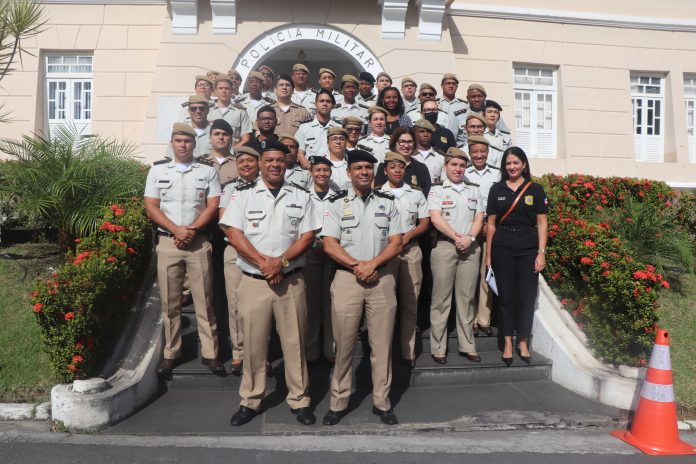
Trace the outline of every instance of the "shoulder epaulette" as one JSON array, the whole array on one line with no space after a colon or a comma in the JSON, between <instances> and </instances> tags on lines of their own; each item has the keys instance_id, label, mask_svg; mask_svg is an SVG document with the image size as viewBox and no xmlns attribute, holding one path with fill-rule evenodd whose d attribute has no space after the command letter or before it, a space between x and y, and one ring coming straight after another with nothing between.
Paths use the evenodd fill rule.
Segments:
<instances>
[{"instance_id":1,"label":"shoulder epaulette","mask_svg":"<svg viewBox=\"0 0 696 464\"><path fill-rule=\"evenodd\" d=\"M348 192L348 190L346 189L340 191L334 195L330 196L328 200L332 203L341 198L343 198L347 196Z\"/></svg>"},{"instance_id":2,"label":"shoulder epaulette","mask_svg":"<svg viewBox=\"0 0 696 464\"><path fill-rule=\"evenodd\" d=\"M310 193L310 191L306 188L294 182L291 182L292 185L301 190L307 193Z\"/></svg>"},{"instance_id":3,"label":"shoulder epaulette","mask_svg":"<svg viewBox=\"0 0 696 464\"><path fill-rule=\"evenodd\" d=\"M366 105L362 103L358 103L358 106L362 108L367 109L369 110L370 106L368 105Z\"/></svg>"},{"instance_id":4,"label":"shoulder epaulette","mask_svg":"<svg viewBox=\"0 0 696 464\"><path fill-rule=\"evenodd\" d=\"M424 190L422 188L418 186L413 184L409 184L412 189L415 190L420 191Z\"/></svg>"},{"instance_id":5,"label":"shoulder epaulette","mask_svg":"<svg viewBox=\"0 0 696 464\"><path fill-rule=\"evenodd\" d=\"M267 97L263 97L263 101L264 100L269 103L271 104L276 103L276 100L275 100L271 98L266 96Z\"/></svg>"},{"instance_id":6,"label":"shoulder epaulette","mask_svg":"<svg viewBox=\"0 0 696 464\"><path fill-rule=\"evenodd\" d=\"M440 155L442 156L446 156L446 153L441 150L438 148L434 146L432 146L431 149L431 151L435 152L435 153Z\"/></svg>"},{"instance_id":7,"label":"shoulder epaulette","mask_svg":"<svg viewBox=\"0 0 696 464\"><path fill-rule=\"evenodd\" d=\"M333 109L337 109L341 107L341 104L340 103L336 104L333 108Z\"/></svg>"},{"instance_id":8,"label":"shoulder epaulette","mask_svg":"<svg viewBox=\"0 0 696 464\"><path fill-rule=\"evenodd\" d=\"M371 147L359 143L355 146L358 148L369 152L372 153L374 152L374 149Z\"/></svg>"},{"instance_id":9,"label":"shoulder epaulette","mask_svg":"<svg viewBox=\"0 0 696 464\"><path fill-rule=\"evenodd\" d=\"M238 182L240 178L238 177L234 177L229 181L222 184L221 183L221 188L223 191L225 187L231 184L237 183Z\"/></svg>"},{"instance_id":10,"label":"shoulder epaulette","mask_svg":"<svg viewBox=\"0 0 696 464\"><path fill-rule=\"evenodd\" d=\"M189 102L187 101L185 102L184 102L181 104L182 108L185 108L189 106Z\"/></svg>"},{"instance_id":11,"label":"shoulder epaulette","mask_svg":"<svg viewBox=\"0 0 696 464\"><path fill-rule=\"evenodd\" d=\"M338 124L342 124L340 123L342 122L340 118L336 117L332 117L331 120Z\"/></svg>"},{"instance_id":12,"label":"shoulder epaulette","mask_svg":"<svg viewBox=\"0 0 696 464\"><path fill-rule=\"evenodd\" d=\"M196 158L195 161L200 164L206 165L210 167L215 167L215 166L212 162L208 160L203 158L204 157L198 157L200 158Z\"/></svg>"},{"instance_id":13,"label":"shoulder epaulette","mask_svg":"<svg viewBox=\"0 0 696 464\"><path fill-rule=\"evenodd\" d=\"M393 200L395 199L394 195L388 192L384 192L376 190L373 190L373 192L376 196Z\"/></svg>"},{"instance_id":14,"label":"shoulder epaulette","mask_svg":"<svg viewBox=\"0 0 696 464\"><path fill-rule=\"evenodd\" d=\"M487 162L487 166L493 169L500 170L500 168L494 165L488 164Z\"/></svg>"},{"instance_id":15,"label":"shoulder epaulette","mask_svg":"<svg viewBox=\"0 0 696 464\"><path fill-rule=\"evenodd\" d=\"M168 163L172 160L168 158L166 158L155 162L153 162L153 166L155 165L159 165Z\"/></svg>"},{"instance_id":16,"label":"shoulder epaulette","mask_svg":"<svg viewBox=\"0 0 696 464\"><path fill-rule=\"evenodd\" d=\"M466 180L462 181L467 185L475 186L476 187L480 187L480 185L476 183Z\"/></svg>"},{"instance_id":17,"label":"shoulder epaulette","mask_svg":"<svg viewBox=\"0 0 696 464\"><path fill-rule=\"evenodd\" d=\"M232 106L235 108L242 110L246 110L246 108L242 105L237 102L232 102Z\"/></svg>"},{"instance_id":18,"label":"shoulder epaulette","mask_svg":"<svg viewBox=\"0 0 696 464\"><path fill-rule=\"evenodd\" d=\"M441 181L436 181L431 183L431 186L441 186L443 185L443 181L439 180Z\"/></svg>"},{"instance_id":19,"label":"shoulder epaulette","mask_svg":"<svg viewBox=\"0 0 696 464\"><path fill-rule=\"evenodd\" d=\"M498 130L502 133L508 135L512 134L510 133L512 132L501 129L498 126Z\"/></svg>"},{"instance_id":20,"label":"shoulder epaulette","mask_svg":"<svg viewBox=\"0 0 696 464\"><path fill-rule=\"evenodd\" d=\"M380 191L382 188L384 184L378 184L373 187L374 192L375 191Z\"/></svg>"},{"instance_id":21,"label":"shoulder epaulette","mask_svg":"<svg viewBox=\"0 0 696 464\"><path fill-rule=\"evenodd\" d=\"M236 103L240 103L244 101L247 97L244 95L240 95L233 101Z\"/></svg>"},{"instance_id":22,"label":"shoulder epaulette","mask_svg":"<svg viewBox=\"0 0 696 464\"><path fill-rule=\"evenodd\" d=\"M301 123L300 125L306 124L312 122L313 120L313 118L306 121L302 122Z\"/></svg>"},{"instance_id":23,"label":"shoulder epaulette","mask_svg":"<svg viewBox=\"0 0 696 464\"><path fill-rule=\"evenodd\" d=\"M456 116L460 116L459 115L467 112L469 110L467 109L461 109L454 112L455 117Z\"/></svg>"},{"instance_id":24,"label":"shoulder epaulette","mask_svg":"<svg viewBox=\"0 0 696 464\"><path fill-rule=\"evenodd\" d=\"M249 189L255 187L257 184L257 180L253 180L255 181L250 181L252 182L245 183L237 187L237 190L240 191Z\"/></svg>"}]
</instances>

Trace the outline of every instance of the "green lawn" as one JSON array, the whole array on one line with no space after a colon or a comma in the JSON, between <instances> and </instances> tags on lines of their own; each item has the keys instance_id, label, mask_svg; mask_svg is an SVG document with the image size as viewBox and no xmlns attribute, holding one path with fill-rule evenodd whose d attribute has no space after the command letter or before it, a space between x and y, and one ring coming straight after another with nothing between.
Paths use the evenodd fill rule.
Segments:
<instances>
[{"instance_id":1,"label":"green lawn","mask_svg":"<svg viewBox=\"0 0 696 464\"><path fill-rule=\"evenodd\" d=\"M696 419L696 275L684 275L679 283L672 281L672 289L661 292L659 313L660 321L660 328L670 330L671 357L677 401L680 417L687 419Z\"/></svg>"},{"instance_id":2,"label":"green lawn","mask_svg":"<svg viewBox=\"0 0 696 464\"><path fill-rule=\"evenodd\" d=\"M47 364L46 357L41 348L38 326L31 308L29 297L35 277L50 274L50 268L58 266L62 260L62 256L55 245L44 243L27 243L0 248L0 305L0 373L0 402L42 402L48 400L51 387L56 383L52 380ZM31 259L5 259L7 255L20 255Z\"/></svg>"}]
</instances>

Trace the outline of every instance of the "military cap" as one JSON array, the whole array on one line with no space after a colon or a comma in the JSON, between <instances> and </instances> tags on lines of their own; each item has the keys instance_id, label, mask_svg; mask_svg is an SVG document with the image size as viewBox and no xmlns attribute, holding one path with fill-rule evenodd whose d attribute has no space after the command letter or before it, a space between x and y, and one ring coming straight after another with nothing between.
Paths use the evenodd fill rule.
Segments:
<instances>
[{"instance_id":1,"label":"military cap","mask_svg":"<svg viewBox=\"0 0 696 464\"><path fill-rule=\"evenodd\" d=\"M249 146L245 145L242 146L234 149L236 155L239 156L244 155L248 155L254 157L258 159L260 156L259 152L257 151L253 148Z\"/></svg>"},{"instance_id":2,"label":"military cap","mask_svg":"<svg viewBox=\"0 0 696 464\"><path fill-rule=\"evenodd\" d=\"M242 76L241 75L236 69L232 68L229 71L228 69L227 75L231 78L234 76L238 77L241 81Z\"/></svg>"},{"instance_id":3,"label":"military cap","mask_svg":"<svg viewBox=\"0 0 696 464\"><path fill-rule=\"evenodd\" d=\"M487 108L491 107L496 109L500 112L502 112L503 111L501 106L495 101L491 100L486 100L485 103L485 108Z\"/></svg>"},{"instance_id":4,"label":"military cap","mask_svg":"<svg viewBox=\"0 0 696 464\"><path fill-rule=\"evenodd\" d=\"M197 75L195 79L195 84L202 80L208 83L208 84L212 86L213 84L213 82L208 76L204 75Z\"/></svg>"},{"instance_id":5,"label":"military cap","mask_svg":"<svg viewBox=\"0 0 696 464\"><path fill-rule=\"evenodd\" d=\"M490 142L483 136L471 135L473 136L469 136L467 140L467 143L470 147L470 145L478 143L483 144L490 146Z\"/></svg>"},{"instance_id":6,"label":"military cap","mask_svg":"<svg viewBox=\"0 0 696 464\"><path fill-rule=\"evenodd\" d=\"M469 158L467 154L462 150L456 147L450 147L447 151L445 157L448 158L454 158L463 159L468 162Z\"/></svg>"},{"instance_id":7,"label":"military cap","mask_svg":"<svg viewBox=\"0 0 696 464\"><path fill-rule=\"evenodd\" d=\"M335 135L342 135L347 138L348 136L348 132L342 127L332 127L327 130L327 139L332 136Z\"/></svg>"},{"instance_id":8,"label":"military cap","mask_svg":"<svg viewBox=\"0 0 696 464\"><path fill-rule=\"evenodd\" d=\"M285 154L289 154L289 148L285 145L277 141L269 141L265 145L260 152L261 156L264 152L271 151L280 151Z\"/></svg>"},{"instance_id":9,"label":"military cap","mask_svg":"<svg viewBox=\"0 0 696 464\"><path fill-rule=\"evenodd\" d=\"M368 115L370 116L376 112L379 112L385 114L385 116L389 114L388 113L386 109L382 107L375 105L373 106L371 106L368 111Z\"/></svg>"},{"instance_id":10,"label":"military cap","mask_svg":"<svg viewBox=\"0 0 696 464\"><path fill-rule=\"evenodd\" d=\"M469 113L469 114L466 119L467 124L469 120L472 119L476 119L480 121L485 125L483 126L487 125L487 122L485 120L480 114L476 113Z\"/></svg>"},{"instance_id":11,"label":"military cap","mask_svg":"<svg viewBox=\"0 0 696 464\"><path fill-rule=\"evenodd\" d=\"M458 85L459 83L459 81L455 74L451 73L445 73L442 78L441 80L441 84L442 83L446 80L450 79L455 81Z\"/></svg>"},{"instance_id":12,"label":"military cap","mask_svg":"<svg viewBox=\"0 0 696 464\"><path fill-rule=\"evenodd\" d=\"M433 91L437 96L437 89L432 85L428 83L423 83L420 85L420 89L421 91L424 89L429 89Z\"/></svg>"},{"instance_id":13,"label":"military cap","mask_svg":"<svg viewBox=\"0 0 696 464\"><path fill-rule=\"evenodd\" d=\"M251 79L256 79L262 82L266 81L265 80L263 74L258 71L250 71L247 77L247 81Z\"/></svg>"},{"instance_id":14,"label":"military cap","mask_svg":"<svg viewBox=\"0 0 696 464\"><path fill-rule=\"evenodd\" d=\"M475 90L479 91L485 95L483 96L487 96L487 94L484 88L481 84L472 84L468 87L467 92L467 93L470 91Z\"/></svg>"},{"instance_id":15,"label":"military cap","mask_svg":"<svg viewBox=\"0 0 696 464\"><path fill-rule=\"evenodd\" d=\"M410 83L416 86L417 86L417 84L414 79L413 79L410 77L404 77L403 79L402 77L401 84L402 86L406 84L406 83Z\"/></svg>"},{"instance_id":16,"label":"military cap","mask_svg":"<svg viewBox=\"0 0 696 464\"><path fill-rule=\"evenodd\" d=\"M345 118L344 116L342 123L343 127L344 127L350 124L357 125L361 127L362 127L363 123L361 119L359 117L353 116L346 116Z\"/></svg>"},{"instance_id":17,"label":"military cap","mask_svg":"<svg viewBox=\"0 0 696 464\"><path fill-rule=\"evenodd\" d=\"M309 73L309 68L308 70L307 66L301 63L295 63L297 64L293 65L292 71L303 71L307 73Z\"/></svg>"},{"instance_id":18,"label":"military cap","mask_svg":"<svg viewBox=\"0 0 696 464\"><path fill-rule=\"evenodd\" d=\"M375 78L370 72L364 71L359 74L358 78L360 81L364 81L375 84Z\"/></svg>"},{"instance_id":19,"label":"military cap","mask_svg":"<svg viewBox=\"0 0 696 464\"><path fill-rule=\"evenodd\" d=\"M377 74L376 79L380 79L378 78L384 76L386 77L392 82L393 82L392 77L387 73L383 71Z\"/></svg>"},{"instance_id":20,"label":"military cap","mask_svg":"<svg viewBox=\"0 0 696 464\"><path fill-rule=\"evenodd\" d=\"M357 149L353 150L347 152L347 162L349 166L356 162L367 162L376 163L379 161L372 154L364 150Z\"/></svg>"},{"instance_id":21,"label":"military cap","mask_svg":"<svg viewBox=\"0 0 696 464\"><path fill-rule=\"evenodd\" d=\"M210 70L206 73L206 76L210 79L214 81L217 80L217 76L223 75L222 74L222 73L218 71Z\"/></svg>"},{"instance_id":22,"label":"military cap","mask_svg":"<svg viewBox=\"0 0 696 464\"><path fill-rule=\"evenodd\" d=\"M226 75L219 75L215 80L215 86L217 86L217 83L222 82L226 82L230 84L231 87L233 84L232 79Z\"/></svg>"},{"instance_id":23,"label":"military cap","mask_svg":"<svg viewBox=\"0 0 696 464\"><path fill-rule=\"evenodd\" d=\"M211 132L216 129L219 129L224 131L229 134L233 134L233 130L230 124L225 120L221 118L217 119L212 123L211 128Z\"/></svg>"},{"instance_id":24,"label":"military cap","mask_svg":"<svg viewBox=\"0 0 696 464\"><path fill-rule=\"evenodd\" d=\"M342 76L341 83L341 87L348 82L356 84L354 85L359 85L359 81L358 80L355 76L348 74Z\"/></svg>"},{"instance_id":25,"label":"military cap","mask_svg":"<svg viewBox=\"0 0 696 464\"><path fill-rule=\"evenodd\" d=\"M335 79L336 76L333 70L332 70L328 68L320 68L318 74L320 76L324 73L328 73L332 75Z\"/></svg>"},{"instance_id":26,"label":"military cap","mask_svg":"<svg viewBox=\"0 0 696 464\"><path fill-rule=\"evenodd\" d=\"M174 124L172 130L172 135L177 134L188 135L195 138L197 134L191 125L184 123L178 122Z\"/></svg>"},{"instance_id":27,"label":"military cap","mask_svg":"<svg viewBox=\"0 0 696 464\"><path fill-rule=\"evenodd\" d=\"M210 103L209 101L206 97L198 95L193 95L189 97L188 101L189 105L194 104L204 104L208 107Z\"/></svg>"},{"instance_id":28,"label":"military cap","mask_svg":"<svg viewBox=\"0 0 696 464\"><path fill-rule=\"evenodd\" d=\"M261 71L263 69L265 69L269 71L271 75L275 76L274 75L274 71L268 66L266 65L262 65L256 70Z\"/></svg>"},{"instance_id":29,"label":"military cap","mask_svg":"<svg viewBox=\"0 0 696 464\"><path fill-rule=\"evenodd\" d=\"M413 127L418 128L425 129L433 133L435 129L433 125L428 120L424 119L419 119L414 123Z\"/></svg>"},{"instance_id":30,"label":"military cap","mask_svg":"<svg viewBox=\"0 0 696 464\"><path fill-rule=\"evenodd\" d=\"M278 137L278 141L281 141L287 139L291 140L296 143L295 144L299 146L299 142L298 141L294 136L287 134L280 134Z\"/></svg>"},{"instance_id":31,"label":"military cap","mask_svg":"<svg viewBox=\"0 0 696 464\"><path fill-rule=\"evenodd\" d=\"M400 162L404 164L405 165L407 164L406 160L404 156L398 153L391 151L387 151L385 156L384 161L385 164L389 162Z\"/></svg>"},{"instance_id":32,"label":"military cap","mask_svg":"<svg viewBox=\"0 0 696 464\"><path fill-rule=\"evenodd\" d=\"M308 160L311 166L322 165L322 164L327 165L330 167L333 167L333 163L327 158L323 156L315 155L313 155L308 158Z\"/></svg>"}]
</instances>

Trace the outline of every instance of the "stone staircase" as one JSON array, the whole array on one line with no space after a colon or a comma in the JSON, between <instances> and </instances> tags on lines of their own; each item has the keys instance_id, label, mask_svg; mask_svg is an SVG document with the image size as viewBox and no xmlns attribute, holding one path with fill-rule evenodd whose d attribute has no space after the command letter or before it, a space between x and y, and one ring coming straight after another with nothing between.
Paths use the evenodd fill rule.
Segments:
<instances>
[{"instance_id":1,"label":"stone staircase","mask_svg":"<svg viewBox=\"0 0 696 464\"><path fill-rule=\"evenodd\" d=\"M458 354L456 332L451 329L448 339L448 355L447 364L441 365L434 362L430 354L429 330L418 333L416 342L417 364L414 369L401 361L398 343L394 344L392 390L414 387L441 385L466 385L548 380L551 376L551 361L533 352L533 362L528 366L515 354L513 363L509 368L501 361L501 353L498 347L498 337L481 334L476 338L477 349L482 359L482 363L473 363ZM201 362L200 349L193 306L186 306L182 312L182 344L183 348L182 361L173 371L172 377L166 381L168 389L205 390L238 389L242 377L230 375L223 377L212 374ZM361 390L371 390L369 351L366 332L362 332L354 353L354 388ZM267 391L271 391L284 384L282 352L275 332L271 337L269 349L269 360L274 368L268 377ZM326 365L309 367L311 386L329 386L332 369ZM228 368L231 357L229 342L221 337L219 358ZM395 334L395 342L399 334Z\"/></svg>"}]
</instances>

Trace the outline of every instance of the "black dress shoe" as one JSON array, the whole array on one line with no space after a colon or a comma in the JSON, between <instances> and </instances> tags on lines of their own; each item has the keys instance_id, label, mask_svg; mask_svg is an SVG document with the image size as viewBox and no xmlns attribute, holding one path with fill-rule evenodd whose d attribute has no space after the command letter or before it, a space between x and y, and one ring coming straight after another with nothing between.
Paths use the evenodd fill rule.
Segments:
<instances>
[{"instance_id":1,"label":"black dress shoe","mask_svg":"<svg viewBox=\"0 0 696 464\"><path fill-rule=\"evenodd\" d=\"M229 372L233 375L237 376L241 375L241 374L243 370L243 361L241 360L234 360L230 363L230 367ZM239 361L237 363L233 362L235 361Z\"/></svg>"},{"instance_id":2,"label":"black dress shoe","mask_svg":"<svg viewBox=\"0 0 696 464\"><path fill-rule=\"evenodd\" d=\"M210 371L217 375L221 375L222 376L226 375L226 371L223 363L216 359L215 358L211 359L206 358L202 358L202 364L208 367Z\"/></svg>"},{"instance_id":3,"label":"black dress shoe","mask_svg":"<svg viewBox=\"0 0 696 464\"><path fill-rule=\"evenodd\" d=\"M433 361L439 364L445 364L447 363L447 359L446 356L438 356L432 355L432 357Z\"/></svg>"},{"instance_id":4,"label":"black dress shoe","mask_svg":"<svg viewBox=\"0 0 696 464\"><path fill-rule=\"evenodd\" d=\"M469 361L479 363L481 362L481 357L477 354L472 354L463 352L459 352L459 355L468 359Z\"/></svg>"},{"instance_id":5,"label":"black dress shoe","mask_svg":"<svg viewBox=\"0 0 696 464\"><path fill-rule=\"evenodd\" d=\"M532 359L531 354L527 356L523 356L521 353L520 349L518 347L517 352L518 356L527 364L530 364Z\"/></svg>"},{"instance_id":6,"label":"black dress shoe","mask_svg":"<svg viewBox=\"0 0 696 464\"><path fill-rule=\"evenodd\" d=\"M250 408L244 406L240 406L239 410L233 415L230 421L230 426L241 426L249 422L258 415L258 412Z\"/></svg>"},{"instance_id":7,"label":"black dress shoe","mask_svg":"<svg viewBox=\"0 0 696 464\"><path fill-rule=\"evenodd\" d=\"M502 359L502 360L505 364L505 365L509 367L513 362L513 357L509 357L509 358L503 356Z\"/></svg>"},{"instance_id":8,"label":"black dress shoe","mask_svg":"<svg viewBox=\"0 0 696 464\"><path fill-rule=\"evenodd\" d=\"M385 411L379 409L373 406L372 410L373 414L379 416L382 422L387 425L394 425L398 424L398 420L392 409Z\"/></svg>"},{"instance_id":9,"label":"black dress shoe","mask_svg":"<svg viewBox=\"0 0 696 464\"><path fill-rule=\"evenodd\" d=\"M493 335L493 331L491 327L489 326L481 326L479 325L478 327L479 331L485 334L489 337Z\"/></svg>"},{"instance_id":10,"label":"black dress shoe","mask_svg":"<svg viewBox=\"0 0 696 464\"><path fill-rule=\"evenodd\" d=\"M329 410L325 415L321 424L331 426L338 424L344 415L344 411L337 411Z\"/></svg>"},{"instance_id":11,"label":"black dress shoe","mask_svg":"<svg viewBox=\"0 0 696 464\"><path fill-rule=\"evenodd\" d=\"M309 407L303 407L296 409L291 409L292 414L297 415L297 421L304 425L312 425L317 421L315 416Z\"/></svg>"},{"instance_id":12,"label":"black dress shoe","mask_svg":"<svg viewBox=\"0 0 696 464\"><path fill-rule=\"evenodd\" d=\"M178 363L178 359L172 359L164 358L159 365L156 371L158 375L167 375L171 374L173 369Z\"/></svg>"}]
</instances>

